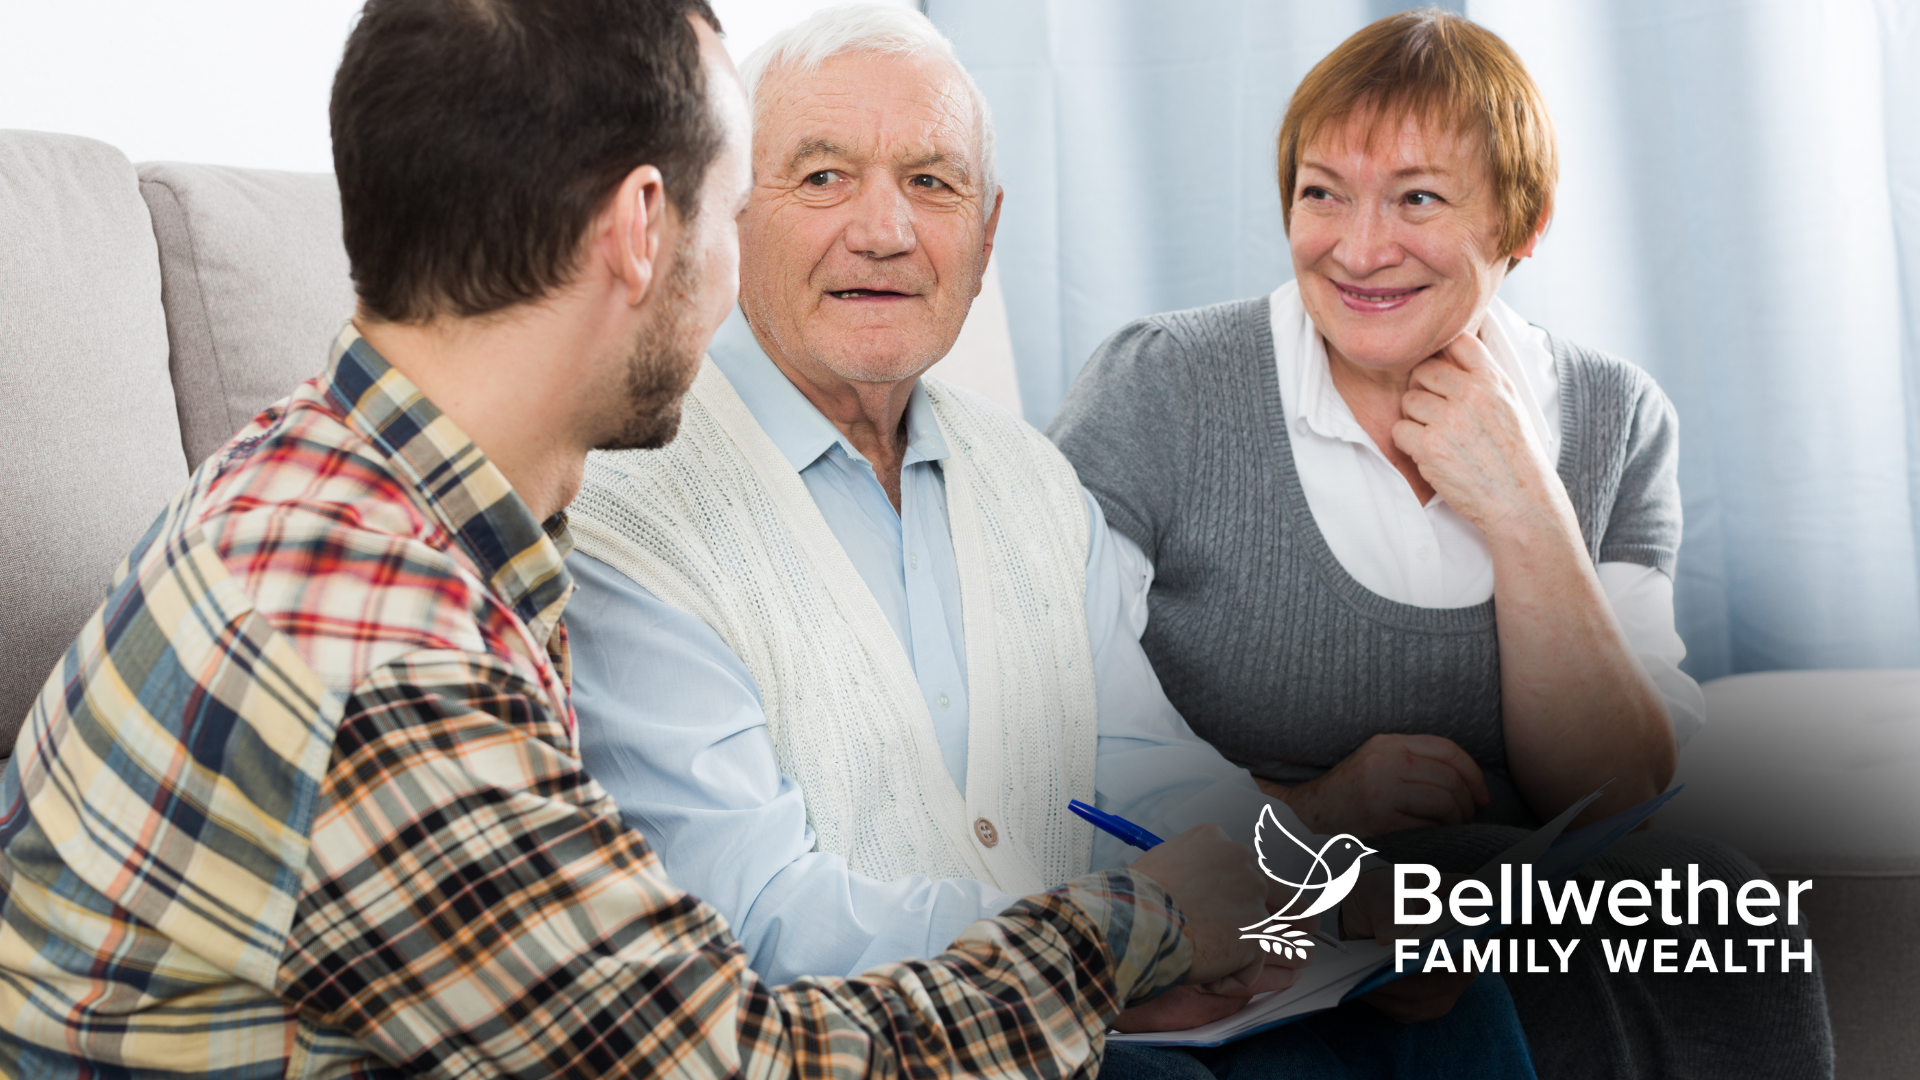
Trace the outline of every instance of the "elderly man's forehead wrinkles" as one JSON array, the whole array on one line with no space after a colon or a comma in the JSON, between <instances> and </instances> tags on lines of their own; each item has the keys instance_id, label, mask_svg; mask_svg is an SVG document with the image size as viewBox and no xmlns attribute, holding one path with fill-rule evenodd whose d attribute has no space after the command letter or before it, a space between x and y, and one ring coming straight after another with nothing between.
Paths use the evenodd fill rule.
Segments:
<instances>
[{"instance_id":1,"label":"elderly man's forehead wrinkles","mask_svg":"<svg viewBox=\"0 0 1920 1080\"><path fill-rule=\"evenodd\" d=\"M946 154L942 163L957 170L964 179L971 179L983 149L980 117L975 114L975 105L971 95L966 90L957 72L951 71L937 83L935 103L937 111L944 114L944 122L938 125L936 137L949 136L964 150L964 154Z\"/></svg>"},{"instance_id":2,"label":"elderly man's forehead wrinkles","mask_svg":"<svg viewBox=\"0 0 1920 1080\"><path fill-rule=\"evenodd\" d=\"M919 58L903 58L902 65L919 69L908 73L896 71L878 80L871 71L851 70L836 56L815 73L776 69L764 76L756 100L756 140L771 136L775 142L762 148L791 170L811 157L848 159L883 156L896 165L932 167L969 179L978 171L982 128L960 74L948 64L932 65ZM797 134L791 153L778 144ZM875 144L876 135L890 146Z\"/></svg>"},{"instance_id":3,"label":"elderly man's forehead wrinkles","mask_svg":"<svg viewBox=\"0 0 1920 1080\"><path fill-rule=\"evenodd\" d=\"M829 138L819 137L810 137L802 140L795 149L788 162L789 168L795 168L814 159L827 158L845 159L852 156L853 151L845 145Z\"/></svg>"}]
</instances>

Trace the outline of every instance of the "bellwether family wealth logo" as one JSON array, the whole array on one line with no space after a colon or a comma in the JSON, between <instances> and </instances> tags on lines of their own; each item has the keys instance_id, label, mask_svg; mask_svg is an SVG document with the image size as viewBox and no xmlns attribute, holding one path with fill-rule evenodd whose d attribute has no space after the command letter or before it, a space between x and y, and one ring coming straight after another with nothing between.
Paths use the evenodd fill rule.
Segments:
<instances>
[{"instance_id":1,"label":"bellwether family wealth logo","mask_svg":"<svg viewBox=\"0 0 1920 1080\"><path fill-rule=\"evenodd\" d=\"M1339 834L1329 839L1316 851L1287 830L1269 805L1264 807L1255 832L1255 846L1261 868L1270 879L1296 889L1295 894L1281 909L1259 923L1241 928L1241 939L1256 940L1264 951L1288 958L1303 957L1314 941L1310 932L1292 928L1293 924L1337 907L1354 887L1361 872L1361 859L1376 852L1351 834ZM1301 881L1293 881L1281 876L1269 862L1270 850L1276 862L1289 843L1312 860Z\"/></svg>"},{"instance_id":2,"label":"bellwether family wealth logo","mask_svg":"<svg viewBox=\"0 0 1920 1080\"><path fill-rule=\"evenodd\" d=\"M1475 874L1447 881L1436 866L1405 862L1392 867L1392 922L1399 927L1423 927L1420 938L1395 938L1391 947L1356 944L1351 954L1361 960L1379 953L1378 964L1395 972L1566 972L1587 935L1573 927L1593 927L1602 910L1618 936L1599 939L1600 958L1610 972L1721 973L1767 972L1770 960L1781 972L1813 970L1811 938L1771 936L1800 922L1801 897L1814 886L1811 880L1787 880L1784 891L1764 876L1732 884L1701 873L1699 863L1686 864L1684 880L1670 867L1648 868L1647 878L1575 879L1574 874L1643 823L1676 790L1569 833L1565 826L1601 793L1596 791L1491 860ZM1284 906L1265 920L1239 929L1269 954L1304 960L1315 940L1331 940L1296 926L1304 920L1335 908L1354 890L1362 871L1361 859L1377 852L1352 834L1333 835L1316 849L1288 830L1269 805L1263 808L1254 835L1260 866L1269 878L1296 890ZM1658 927L1727 927L1659 937ZM1298 865L1303 854L1307 867L1296 882L1275 867ZM1553 930L1535 933L1536 915ZM1757 929L1768 937L1746 937ZM1504 928L1515 936L1495 937Z\"/></svg>"}]
</instances>

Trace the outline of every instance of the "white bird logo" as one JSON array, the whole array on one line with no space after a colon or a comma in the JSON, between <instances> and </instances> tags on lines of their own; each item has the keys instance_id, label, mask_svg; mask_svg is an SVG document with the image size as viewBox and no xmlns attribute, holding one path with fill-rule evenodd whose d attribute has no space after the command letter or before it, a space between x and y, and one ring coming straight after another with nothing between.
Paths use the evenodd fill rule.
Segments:
<instances>
[{"instance_id":1,"label":"white bird logo","mask_svg":"<svg viewBox=\"0 0 1920 1080\"><path fill-rule=\"evenodd\" d=\"M1343 833L1331 838L1316 852L1285 828L1269 805L1264 807L1255 832L1255 846L1261 869L1273 880L1298 890L1282 909L1260 922L1243 928L1242 938L1257 940L1265 951L1292 958L1295 950L1303 951L1313 942L1305 931L1287 929L1294 922L1336 907L1354 887L1360 874L1362 857L1377 852L1351 834ZM1279 875L1268 863L1268 844L1278 844L1280 836L1313 859L1302 881L1291 881ZM1293 907L1304 902L1305 906L1296 912Z\"/></svg>"}]
</instances>

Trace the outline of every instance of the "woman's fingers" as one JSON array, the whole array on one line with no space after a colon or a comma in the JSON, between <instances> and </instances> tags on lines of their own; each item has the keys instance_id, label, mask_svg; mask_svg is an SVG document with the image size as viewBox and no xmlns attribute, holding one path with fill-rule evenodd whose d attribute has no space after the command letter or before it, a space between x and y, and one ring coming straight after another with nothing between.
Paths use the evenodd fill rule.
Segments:
<instances>
[{"instance_id":1,"label":"woman's fingers","mask_svg":"<svg viewBox=\"0 0 1920 1080\"><path fill-rule=\"evenodd\" d=\"M1441 417L1448 403L1446 398L1423 387L1407 390L1401 401L1402 417L1423 425L1431 425Z\"/></svg>"},{"instance_id":2,"label":"woman's fingers","mask_svg":"<svg viewBox=\"0 0 1920 1080\"><path fill-rule=\"evenodd\" d=\"M1477 806L1485 802L1484 780L1469 756L1449 740L1431 736L1382 735L1370 740L1362 755L1374 806L1376 829L1462 823L1473 819Z\"/></svg>"},{"instance_id":3,"label":"woman's fingers","mask_svg":"<svg viewBox=\"0 0 1920 1080\"><path fill-rule=\"evenodd\" d=\"M1485 804L1490 798L1481 767L1458 744L1444 737L1431 735L1409 735L1402 737L1407 740L1406 748L1413 753L1447 764L1464 779L1477 804Z\"/></svg>"},{"instance_id":4,"label":"woman's fingers","mask_svg":"<svg viewBox=\"0 0 1920 1080\"><path fill-rule=\"evenodd\" d=\"M1318 832L1350 832L1366 837L1400 829L1467 822L1488 799L1484 777L1476 763L1456 743L1438 736L1377 734L1320 778L1297 786L1288 792L1289 800Z\"/></svg>"},{"instance_id":5,"label":"woman's fingers","mask_svg":"<svg viewBox=\"0 0 1920 1080\"><path fill-rule=\"evenodd\" d=\"M1476 802L1463 777L1450 765L1440 760L1405 753L1386 775L1393 786L1390 801L1397 807L1416 816L1447 823L1456 823L1472 818Z\"/></svg>"},{"instance_id":6,"label":"woman's fingers","mask_svg":"<svg viewBox=\"0 0 1920 1080\"><path fill-rule=\"evenodd\" d=\"M1473 332L1463 332L1442 348L1440 355L1450 360L1469 375L1498 374L1498 368L1490 352L1482 341Z\"/></svg>"},{"instance_id":7,"label":"woman's fingers","mask_svg":"<svg viewBox=\"0 0 1920 1080\"><path fill-rule=\"evenodd\" d=\"M1444 398L1451 398L1463 391L1470 377L1465 370L1443 354L1422 362L1411 371L1409 379L1410 388L1424 389Z\"/></svg>"},{"instance_id":8,"label":"woman's fingers","mask_svg":"<svg viewBox=\"0 0 1920 1080\"><path fill-rule=\"evenodd\" d=\"M1525 444L1514 387L1476 336L1463 333L1438 354L1415 367L1400 404L1403 420L1395 424L1392 434L1396 446L1418 462L1425 476L1429 465L1438 464L1443 474L1463 473L1454 479L1464 482L1473 474L1487 472L1490 465ZM1469 493L1433 476L1427 477L1451 502Z\"/></svg>"},{"instance_id":9,"label":"woman's fingers","mask_svg":"<svg viewBox=\"0 0 1920 1080\"><path fill-rule=\"evenodd\" d=\"M1423 824L1460 824L1472 818L1473 806L1463 789L1456 787L1452 789L1443 786L1403 779L1396 788L1393 803L1403 813Z\"/></svg>"},{"instance_id":10,"label":"woman's fingers","mask_svg":"<svg viewBox=\"0 0 1920 1080\"><path fill-rule=\"evenodd\" d=\"M1480 766L1456 743L1444 737L1429 735L1383 734L1371 737L1353 756L1363 762L1374 763L1376 768L1384 767L1395 774L1443 787L1463 787L1475 806L1488 802L1489 795Z\"/></svg>"},{"instance_id":11,"label":"woman's fingers","mask_svg":"<svg viewBox=\"0 0 1920 1080\"><path fill-rule=\"evenodd\" d=\"M1395 422L1391 429L1391 437L1396 447L1413 458L1416 464L1421 464L1426 456L1426 449L1429 430L1427 426L1415 420L1404 418Z\"/></svg>"}]
</instances>

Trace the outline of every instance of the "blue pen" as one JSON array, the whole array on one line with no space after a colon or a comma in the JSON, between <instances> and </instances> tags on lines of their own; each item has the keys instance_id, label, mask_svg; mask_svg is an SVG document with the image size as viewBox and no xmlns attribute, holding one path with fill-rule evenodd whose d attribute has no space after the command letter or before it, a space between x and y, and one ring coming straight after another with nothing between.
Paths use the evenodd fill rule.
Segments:
<instances>
[{"instance_id":1,"label":"blue pen","mask_svg":"<svg viewBox=\"0 0 1920 1080\"><path fill-rule=\"evenodd\" d=\"M1148 850L1163 842L1161 838L1147 830L1121 817L1104 812L1078 799L1069 801L1069 809L1095 827L1137 848Z\"/></svg>"},{"instance_id":2,"label":"blue pen","mask_svg":"<svg viewBox=\"0 0 1920 1080\"><path fill-rule=\"evenodd\" d=\"M1104 812L1085 802L1076 799L1069 801L1069 810L1099 829L1133 846L1146 851L1164 842L1161 838L1144 828L1121 817ZM1336 939L1314 931L1311 936L1345 953L1350 951Z\"/></svg>"}]
</instances>

